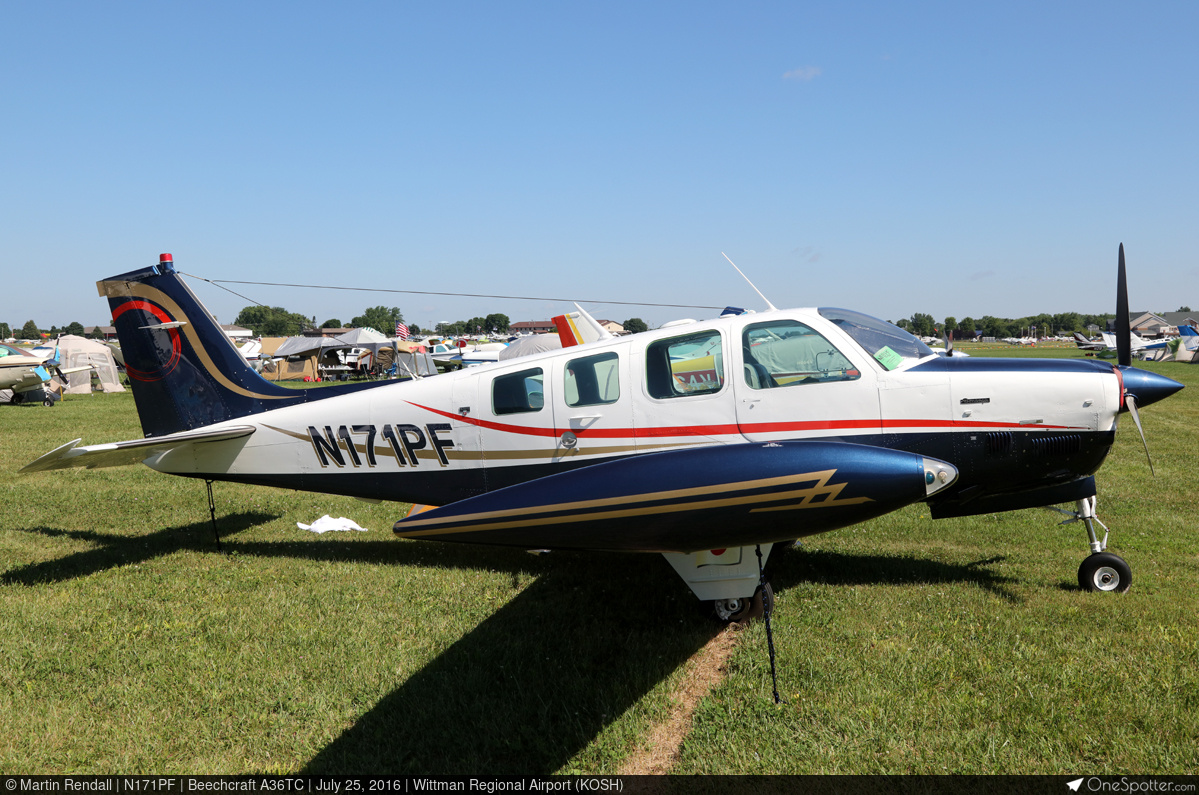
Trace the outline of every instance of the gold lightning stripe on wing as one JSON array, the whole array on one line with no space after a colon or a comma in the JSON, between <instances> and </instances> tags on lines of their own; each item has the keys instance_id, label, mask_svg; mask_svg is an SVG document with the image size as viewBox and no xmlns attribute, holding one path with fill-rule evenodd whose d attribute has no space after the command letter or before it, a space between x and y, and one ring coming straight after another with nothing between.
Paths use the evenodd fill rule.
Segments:
<instances>
[{"instance_id":1,"label":"gold lightning stripe on wing","mask_svg":"<svg viewBox=\"0 0 1199 795\"><path fill-rule=\"evenodd\" d=\"M248 390L230 381L212 360L185 312L171 298L161 291L139 282L109 281L97 282L98 290L102 296L113 298L137 297L152 301L165 308L174 320L186 320L186 324L176 329L187 337L209 375L228 389L243 396L264 400L283 399L293 397L289 395L268 395Z\"/></svg>"},{"instance_id":2,"label":"gold lightning stripe on wing","mask_svg":"<svg viewBox=\"0 0 1199 795\"><path fill-rule=\"evenodd\" d=\"M709 494L712 487L700 487L542 506L511 509L456 516L421 518L403 521L400 526L414 530L396 529L396 534L405 537L421 537L554 524L682 512L700 507L707 508L727 507L761 501L799 500L784 506L778 506L777 510L795 510L817 507L853 505L873 501L867 497L836 499L846 484L827 484L837 470L831 469L818 472L761 479L726 485L739 491L812 481L816 481L813 486L766 495L756 494L714 500L694 499ZM622 510L598 510L606 507L663 500L693 498L686 502L653 506L645 505L635 506ZM532 515L572 510L580 512L570 516L528 518ZM465 521L487 523L451 528L434 526ZM504 522L488 522L509 516L526 517ZM815 498L824 495L829 498L815 503Z\"/></svg>"}]
</instances>

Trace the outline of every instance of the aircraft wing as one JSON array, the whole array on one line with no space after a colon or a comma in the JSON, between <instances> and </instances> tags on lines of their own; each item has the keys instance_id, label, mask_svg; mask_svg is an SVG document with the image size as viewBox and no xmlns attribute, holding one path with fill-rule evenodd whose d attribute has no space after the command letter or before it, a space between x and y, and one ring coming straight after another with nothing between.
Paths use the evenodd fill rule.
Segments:
<instances>
[{"instance_id":1,"label":"aircraft wing","mask_svg":"<svg viewBox=\"0 0 1199 795\"><path fill-rule=\"evenodd\" d=\"M395 524L395 533L402 537L516 546L528 549L581 549L662 552L689 552L773 542L814 534L863 521L924 499L955 482L958 472L951 464L910 452L841 442L789 441L710 446L643 454L558 473L413 514Z\"/></svg>"},{"instance_id":2,"label":"aircraft wing","mask_svg":"<svg viewBox=\"0 0 1199 795\"><path fill-rule=\"evenodd\" d=\"M188 445L206 442L220 441L248 436L254 432L255 426L244 425L206 431L191 431L143 439L78 447L81 438L68 443L44 455L19 470L20 474L77 467L96 468L128 465L139 463L154 455Z\"/></svg>"}]
</instances>

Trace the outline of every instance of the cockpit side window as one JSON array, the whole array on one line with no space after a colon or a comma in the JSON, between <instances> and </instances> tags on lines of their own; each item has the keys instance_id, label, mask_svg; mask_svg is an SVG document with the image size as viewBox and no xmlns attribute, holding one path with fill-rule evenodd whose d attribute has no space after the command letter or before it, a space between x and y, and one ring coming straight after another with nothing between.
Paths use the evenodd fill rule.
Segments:
<instances>
[{"instance_id":1,"label":"cockpit side window","mask_svg":"<svg viewBox=\"0 0 1199 795\"><path fill-rule=\"evenodd\" d=\"M724 384L723 354L720 333L716 331L703 331L679 337L652 342L646 349L646 383L650 396L659 399L666 399L716 393L722 389Z\"/></svg>"},{"instance_id":2,"label":"cockpit side window","mask_svg":"<svg viewBox=\"0 0 1199 795\"><path fill-rule=\"evenodd\" d=\"M809 384L856 380L861 377L860 371L826 338L806 325L792 320L776 320L746 326L742 336L745 381L753 390Z\"/></svg>"}]
</instances>

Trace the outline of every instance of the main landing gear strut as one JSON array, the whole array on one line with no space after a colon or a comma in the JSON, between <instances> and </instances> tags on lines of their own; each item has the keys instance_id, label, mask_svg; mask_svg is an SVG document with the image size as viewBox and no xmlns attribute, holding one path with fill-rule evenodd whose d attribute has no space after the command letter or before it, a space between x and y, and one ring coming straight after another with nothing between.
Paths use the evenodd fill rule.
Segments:
<instances>
[{"instance_id":1,"label":"main landing gear strut","mask_svg":"<svg viewBox=\"0 0 1199 795\"><path fill-rule=\"evenodd\" d=\"M726 623L743 623L758 617L764 619L771 668L773 697L776 704L782 703L778 690L776 661L771 622L774 605L774 593L764 571L764 564L772 549L772 543L735 548L703 551L695 553L663 553L668 562L685 581L700 600L711 602L717 618Z\"/></svg>"},{"instance_id":2,"label":"main landing gear strut","mask_svg":"<svg viewBox=\"0 0 1199 795\"><path fill-rule=\"evenodd\" d=\"M1071 517L1061 524L1067 524L1079 521L1083 521L1088 534L1091 553L1081 564L1078 571L1078 580L1080 588L1085 591L1112 591L1122 593L1129 591L1132 581L1130 565L1117 555L1105 551L1109 532L1107 527L1096 516L1097 497L1092 496L1076 501L1076 511L1072 512L1059 509L1054 509ZM1103 538L1099 540L1095 527L1096 523L1105 530Z\"/></svg>"}]
</instances>

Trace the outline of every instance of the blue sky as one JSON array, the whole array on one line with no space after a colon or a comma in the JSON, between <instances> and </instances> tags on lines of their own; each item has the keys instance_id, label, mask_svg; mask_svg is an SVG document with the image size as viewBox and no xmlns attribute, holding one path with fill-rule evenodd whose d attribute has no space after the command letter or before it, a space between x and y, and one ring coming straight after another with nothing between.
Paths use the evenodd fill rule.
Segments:
<instances>
[{"instance_id":1,"label":"blue sky","mask_svg":"<svg viewBox=\"0 0 1199 795\"><path fill-rule=\"evenodd\" d=\"M757 308L762 303L720 255L725 251L777 306L843 305L893 320L923 311L936 317L1113 311L1116 247L1127 246L1133 309L1170 310L1199 303L1199 3L809 3L326 3L34 3L0 3L0 92L4 162L0 191L0 321L41 325L108 322L95 280L155 263L160 252L172 252L179 270L211 279ZM513 320L543 319L571 308L559 302L495 300L229 285L244 296L311 316L348 320L369 305L398 305L419 326L502 311ZM662 322L712 311L584 303L598 317ZM194 280L191 287L224 323L249 302Z\"/></svg>"}]
</instances>

